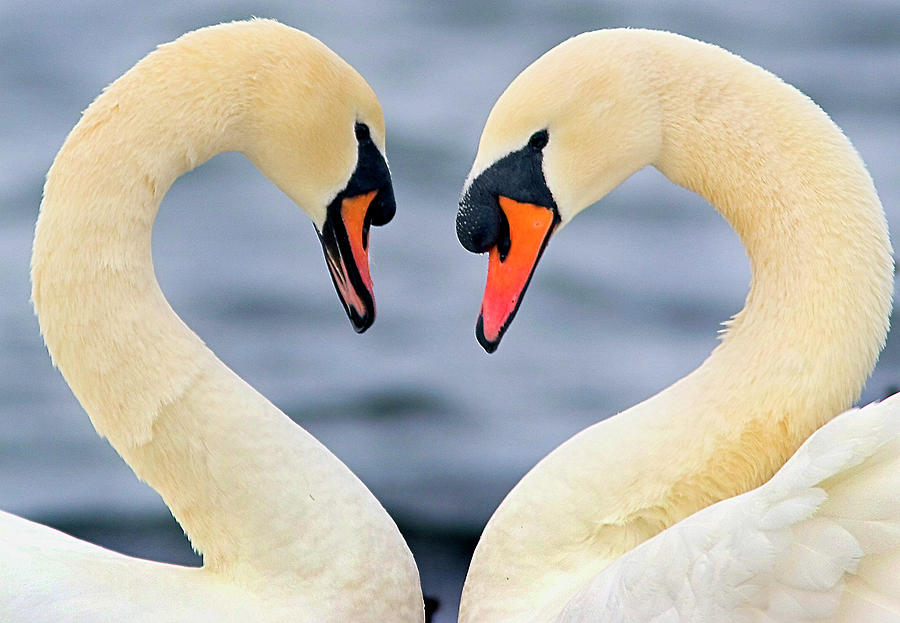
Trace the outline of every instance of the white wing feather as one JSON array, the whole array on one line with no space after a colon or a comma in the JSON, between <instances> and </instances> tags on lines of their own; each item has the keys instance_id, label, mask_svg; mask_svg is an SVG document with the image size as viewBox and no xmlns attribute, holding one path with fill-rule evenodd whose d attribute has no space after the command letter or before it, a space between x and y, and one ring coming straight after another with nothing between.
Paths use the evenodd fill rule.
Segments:
<instances>
[{"instance_id":1,"label":"white wing feather","mask_svg":"<svg viewBox=\"0 0 900 623\"><path fill-rule=\"evenodd\" d=\"M570 601L557 620L561 623L598 622L779 622L815 621L880 623L900 622L900 393L880 402L841 414L812 435L770 481L753 491L718 503L692 515L621 557L593 579Z\"/></svg>"}]
</instances>

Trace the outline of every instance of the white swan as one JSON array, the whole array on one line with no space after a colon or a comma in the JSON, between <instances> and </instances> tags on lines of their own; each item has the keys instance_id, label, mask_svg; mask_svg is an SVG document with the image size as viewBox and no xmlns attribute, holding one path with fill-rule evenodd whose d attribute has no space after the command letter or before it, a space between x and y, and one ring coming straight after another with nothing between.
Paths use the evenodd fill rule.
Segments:
<instances>
[{"instance_id":1,"label":"white swan","mask_svg":"<svg viewBox=\"0 0 900 623\"><path fill-rule=\"evenodd\" d=\"M459 621L485 623L504 621L900 621L900 401L896 398L843 415L818 431L777 476L757 490L696 513L713 503L748 491L768 481L810 434L851 405L873 367L887 331L892 291L892 258L884 216L870 177L848 140L813 102L769 73L716 47L664 32L613 30L583 34L554 48L520 74L498 100L487 121L456 219L458 236L467 250L490 253L487 284L476 334L487 350L495 349L515 312L541 253L552 233L640 168L652 163L672 181L703 195L733 225L751 257L752 285L744 308L729 324L721 343L698 369L647 401L579 433L548 455L517 484L489 521L474 554L463 591ZM625 554L660 531L662 535Z\"/></svg>"},{"instance_id":2,"label":"white swan","mask_svg":"<svg viewBox=\"0 0 900 623\"><path fill-rule=\"evenodd\" d=\"M308 213L320 235L337 290L357 330L364 330L374 318L367 252L368 225L386 223L393 214L393 196L385 160L383 114L371 88L348 64L313 37L270 20L253 20L200 29L154 51L106 89L87 110L66 141L49 172L36 231L32 264L33 300L50 354L101 435L106 437L139 476L158 491L205 561L202 568L188 568L128 558L11 515L0 514L0 618L4 621L406 621L423 621L423 602L416 565L394 522L358 478L322 445L227 368L177 316L166 302L155 278L151 256L151 229L161 198L179 175L227 149L240 151Z\"/></svg>"}]
</instances>

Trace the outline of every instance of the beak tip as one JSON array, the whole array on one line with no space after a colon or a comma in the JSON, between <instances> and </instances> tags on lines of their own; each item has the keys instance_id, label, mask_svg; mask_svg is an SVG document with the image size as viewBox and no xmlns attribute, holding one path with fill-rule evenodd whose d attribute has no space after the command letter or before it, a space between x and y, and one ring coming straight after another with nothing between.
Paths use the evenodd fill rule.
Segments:
<instances>
[{"instance_id":1,"label":"beak tip","mask_svg":"<svg viewBox=\"0 0 900 623\"><path fill-rule=\"evenodd\" d=\"M354 310L349 314L348 314L351 325L353 329L357 334L361 334L368 330L373 324L375 319L375 315L373 311L366 311L363 315L359 315Z\"/></svg>"},{"instance_id":2,"label":"beak tip","mask_svg":"<svg viewBox=\"0 0 900 623\"><path fill-rule=\"evenodd\" d=\"M475 334L477 341L488 354L494 353L498 347L502 336L502 332L493 340L488 340L484 333L484 324L483 315L480 314L476 325Z\"/></svg>"}]
</instances>

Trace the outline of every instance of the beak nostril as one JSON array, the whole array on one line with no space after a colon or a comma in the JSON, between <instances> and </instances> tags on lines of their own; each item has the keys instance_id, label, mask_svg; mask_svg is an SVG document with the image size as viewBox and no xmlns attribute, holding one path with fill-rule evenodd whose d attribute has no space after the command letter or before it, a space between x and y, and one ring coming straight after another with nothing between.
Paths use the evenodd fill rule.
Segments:
<instances>
[{"instance_id":1,"label":"beak nostril","mask_svg":"<svg viewBox=\"0 0 900 623\"><path fill-rule=\"evenodd\" d=\"M368 250L369 232L372 220L371 216L372 212L368 210L364 219L362 231L362 244L363 250Z\"/></svg>"},{"instance_id":2,"label":"beak nostril","mask_svg":"<svg viewBox=\"0 0 900 623\"><path fill-rule=\"evenodd\" d=\"M506 260L511 248L511 238L509 222L504 210L500 207L498 199L497 209L499 216L499 222L498 235L496 244L501 264Z\"/></svg>"}]
</instances>

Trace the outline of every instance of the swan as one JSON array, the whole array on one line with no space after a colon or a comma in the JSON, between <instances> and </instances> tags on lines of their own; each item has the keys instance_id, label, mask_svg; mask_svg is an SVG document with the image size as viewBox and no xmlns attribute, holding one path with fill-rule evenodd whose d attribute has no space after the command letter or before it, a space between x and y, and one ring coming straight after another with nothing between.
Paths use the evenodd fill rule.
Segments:
<instances>
[{"instance_id":1,"label":"swan","mask_svg":"<svg viewBox=\"0 0 900 623\"><path fill-rule=\"evenodd\" d=\"M389 222L396 208L384 151L384 117L373 90L355 70L317 39L274 21L260 19L202 28L158 48L112 84L91 104L66 140L48 173L34 240L32 264L33 301L47 349L100 435L107 438L139 478L157 490L204 560L199 569L128 558L9 514L0 514L0 619L7 621L404 621L424 621L423 601L416 564L395 523L371 493L339 459L224 365L170 308L156 280L151 257L151 230L160 202L176 178L222 151L240 151L308 214L318 231L336 289L356 331L366 330L375 316L368 262L368 229Z\"/></svg>"},{"instance_id":2,"label":"swan","mask_svg":"<svg viewBox=\"0 0 900 623\"><path fill-rule=\"evenodd\" d=\"M457 236L467 251L489 253L487 281L475 335L487 352L495 350L519 307L534 270L552 234L640 168L652 164L673 182L703 195L734 227L750 258L752 281L744 309L728 322L720 343L698 369L644 402L580 432L542 459L511 491L488 521L471 560L461 599L460 622L629 621L900 621L900 397L844 413L858 396L885 340L892 298L892 256L884 214L869 175L847 138L816 104L772 74L720 48L666 32L624 29L585 33L560 44L523 71L502 94L488 117L457 213Z\"/></svg>"}]
</instances>

